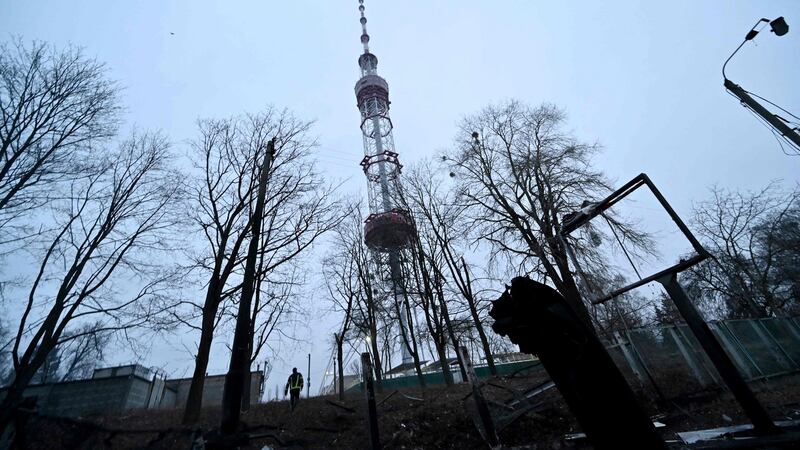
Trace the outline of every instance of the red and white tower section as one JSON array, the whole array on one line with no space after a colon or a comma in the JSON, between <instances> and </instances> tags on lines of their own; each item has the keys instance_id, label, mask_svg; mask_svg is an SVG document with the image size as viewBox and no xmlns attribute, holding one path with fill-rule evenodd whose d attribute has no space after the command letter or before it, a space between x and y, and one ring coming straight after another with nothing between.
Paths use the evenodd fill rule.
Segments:
<instances>
[{"instance_id":1,"label":"red and white tower section","mask_svg":"<svg viewBox=\"0 0 800 450\"><path fill-rule=\"evenodd\" d=\"M377 74L377 57L369 51L369 35L366 28L363 0L359 0L360 22L362 26L361 42L364 50L358 60L361 76L355 86L355 93L361 117L364 157L360 163L368 181L368 196L370 213L364 224L365 243L373 252L382 280L388 284L389 290L399 304L403 304L405 298L400 264L402 250L410 244L415 234L413 222L401 199L402 188L400 182L402 166L394 144L392 123L389 113L390 106L388 82ZM403 364L409 363L412 359L407 347L401 340ZM405 308L403 307L400 326L405 328Z\"/></svg>"}]
</instances>

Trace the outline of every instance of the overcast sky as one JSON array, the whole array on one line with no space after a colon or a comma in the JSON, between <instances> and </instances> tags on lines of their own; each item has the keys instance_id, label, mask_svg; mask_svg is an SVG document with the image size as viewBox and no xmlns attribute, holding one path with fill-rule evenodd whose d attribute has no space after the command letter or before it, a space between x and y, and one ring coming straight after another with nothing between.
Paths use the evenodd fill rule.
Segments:
<instances>
[{"instance_id":1,"label":"overcast sky","mask_svg":"<svg viewBox=\"0 0 800 450\"><path fill-rule=\"evenodd\" d=\"M757 19L784 15L791 31L780 39L765 30L742 50L727 68L730 79L796 113L800 110L800 1L698 1L627 2L366 0L371 51L379 57L379 73L389 81L396 144L403 163L413 163L450 145L458 118L489 103L514 98L533 104L552 102L568 111L570 128L582 139L601 142L605 150L597 161L600 168L621 184L640 172L647 172L681 214L688 217L693 202L703 199L712 183L729 188L756 189L777 178L787 185L800 182L800 157L784 156L772 135L722 88L721 65ZM360 52L357 0L279 1L0 1L0 29L4 39L14 35L61 44L74 43L108 65L111 77L124 86L127 126L164 129L179 149L194 136L198 117L221 117L260 110L270 104L291 109L304 118L316 120L320 159L329 177L353 177L346 187L353 191L365 184L358 166L362 149L353 86L358 76L357 58ZM192 361L174 345L154 348L147 365L159 365L176 374L189 373ZM305 371L305 353L314 352L314 382L319 380L330 344L318 340L276 369L279 383L293 363ZM224 372L229 359L217 357L209 366L210 373ZM331 330L316 326L316 332L327 336Z\"/></svg>"}]
</instances>

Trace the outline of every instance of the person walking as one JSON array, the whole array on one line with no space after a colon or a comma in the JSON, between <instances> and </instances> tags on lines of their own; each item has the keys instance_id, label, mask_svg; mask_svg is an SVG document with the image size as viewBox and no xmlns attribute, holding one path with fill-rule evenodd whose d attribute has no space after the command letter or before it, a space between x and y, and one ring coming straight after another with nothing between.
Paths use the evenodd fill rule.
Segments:
<instances>
[{"instance_id":1,"label":"person walking","mask_svg":"<svg viewBox=\"0 0 800 450\"><path fill-rule=\"evenodd\" d=\"M303 379L302 374L297 371L297 368L293 368L292 373L289 377L286 384L285 388L284 397L290 392L290 411L293 411L296 406L300 396L303 386Z\"/></svg>"}]
</instances>

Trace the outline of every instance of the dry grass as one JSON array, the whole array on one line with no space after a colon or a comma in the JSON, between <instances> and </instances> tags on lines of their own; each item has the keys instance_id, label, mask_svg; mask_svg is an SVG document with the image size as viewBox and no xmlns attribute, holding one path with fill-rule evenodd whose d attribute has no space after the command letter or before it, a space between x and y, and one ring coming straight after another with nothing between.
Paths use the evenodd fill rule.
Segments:
<instances>
[{"instance_id":1,"label":"dry grass","mask_svg":"<svg viewBox=\"0 0 800 450\"><path fill-rule=\"evenodd\" d=\"M385 392L377 395L381 440L386 448L486 448L473 423L473 405L467 385L459 385L448 389L441 387L405 390L399 393ZM287 402L274 402L255 406L243 416L244 430L253 433L271 433L281 441L268 437L255 438L242 448L259 449L266 445L276 448L367 448L368 442L364 395L350 395L341 403L345 408L333 405L334 397L302 399L295 413L289 413ZM30 449L70 448L83 449L190 449L193 429L180 426L181 410L149 410L69 421L32 418L25 435ZM674 439L674 432L747 422L728 392L714 391L691 395L685 395L666 402L660 402L640 392L649 412L666 414L665 438ZM500 438L504 445L531 448L587 448L585 443L564 443L563 434L580 431L556 389L552 389L536 398L544 404L534 412L524 416L501 431ZM800 406L800 377L794 376L752 385L775 419L783 419ZM543 374L526 378L496 379L484 387L485 396L491 401L503 403L515 398L508 389L523 390L542 381ZM219 408L207 408L203 412L198 428L207 431L215 428L219 421ZM498 415L505 413L502 407L494 407L493 412ZM677 387L664 385L665 391L674 391ZM609 413L613 415L613 405L609 405Z\"/></svg>"}]
</instances>

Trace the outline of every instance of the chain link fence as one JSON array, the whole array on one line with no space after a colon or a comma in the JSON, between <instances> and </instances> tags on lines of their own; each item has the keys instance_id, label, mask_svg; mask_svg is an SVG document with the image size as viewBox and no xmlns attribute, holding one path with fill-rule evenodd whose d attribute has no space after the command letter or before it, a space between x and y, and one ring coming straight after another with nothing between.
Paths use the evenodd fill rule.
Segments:
<instances>
[{"instance_id":1,"label":"chain link fence","mask_svg":"<svg viewBox=\"0 0 800 450\"><path fill-rule=\"evenodd\" d=\"M656 390L658 395L670 398L712 386L722 386L722 382L710 361L686 325L675 325L634 329L626 332L618 332L610 339L605 339L607 348L614 360L631 383ZM750 381L763 379L800 371L800 321L795 317L784 318L742 319L708 322L709 326L742 375Z\"/></svg>"}]
</instances>

